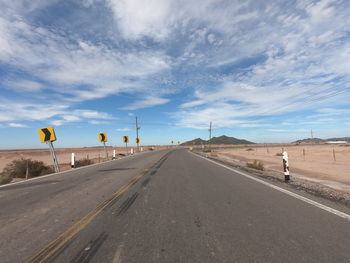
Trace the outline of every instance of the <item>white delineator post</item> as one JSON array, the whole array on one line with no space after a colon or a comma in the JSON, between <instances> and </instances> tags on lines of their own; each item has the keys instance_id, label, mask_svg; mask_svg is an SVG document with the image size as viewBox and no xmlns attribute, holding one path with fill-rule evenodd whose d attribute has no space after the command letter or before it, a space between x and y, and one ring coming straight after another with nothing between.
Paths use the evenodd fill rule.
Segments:
<instances>
[{"instance_id":1,"label":"white delineator post","mask_svg":"<svg viewBox=\"0 0 350 263\"><path fill-rule=\"evenodd\" d=\"M116 158L116 150L113 150L113 158L111 159L115 160Z\"/></svg>"},{"instance_id":2,"label":"white delineator post","mask_svg":"<svg viewBox=\"0 0 350 263\"><path fill-rule=\"evenodd\" d=\"M283 166L284 170L285 182L288 182L290 180L289 167L288 157L288 153L284 151L283 154Z\"/></svg>"},{"instance_id":3,"label":"white delineator post","mask_svg":"<svg viewBox=\"0 0 350 263\"><path fill-rule=\"evenodd\" d=\"M71 168L75 168L75 155L76 154L72 153L71 158Z\"/></svg>"},{"instance_id":4,"label":"white delineator post","mask_svg":"<svg viewBox=\"0 0 350 263\"><path fill-rule=\"evenodd\" d=\"M130 154L133 155L134 153L134 149L132 147L130 150Z\"/></svg>"}]
</instances>

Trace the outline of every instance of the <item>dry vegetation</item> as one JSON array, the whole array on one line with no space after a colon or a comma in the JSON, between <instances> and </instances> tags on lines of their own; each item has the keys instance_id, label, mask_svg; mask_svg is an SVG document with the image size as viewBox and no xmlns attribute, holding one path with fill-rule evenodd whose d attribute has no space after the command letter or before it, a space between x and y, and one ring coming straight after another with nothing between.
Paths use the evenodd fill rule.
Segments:
<instances>
[{"instance_id":1,"label":"dry vegetation","mask_svg":"<svg viewBox=\"0 0 350 263\"><path fill-rule=\"evenodd\" d=\"M215 150L217 154L226 156L245 163L250 163L255 160L263 163L265 168L282 171L282 151L287 151L289 156L290 171L295 174L299 174L314 179L334 181L350 185L350 148L348 143L344 145L292 145L281 147L273 147L262 145L256 145L256 147L246 147Z\"/></svg>"}]
</instances>

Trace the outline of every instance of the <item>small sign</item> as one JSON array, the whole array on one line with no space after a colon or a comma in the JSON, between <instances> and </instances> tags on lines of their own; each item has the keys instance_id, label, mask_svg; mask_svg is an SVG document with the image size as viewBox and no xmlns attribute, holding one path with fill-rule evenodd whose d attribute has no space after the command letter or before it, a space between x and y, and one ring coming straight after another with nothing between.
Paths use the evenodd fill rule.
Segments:
<instances>
[{"instance_id":1,"label":"small sign","mask_svg":"<svg viewBox=\"0 0 350 263\"><path fill-rule=\"evenodd\" d=\"M38 130L39 136L41 143L47 142L51 142L56 141L56 136L53 127L45 127L47 128L42 128Z\"/></svg>"},{"instance_id":2,"label":"small sign","mask_svg":"<svg viewBox=\"0 0 350 263\"><path fill-rule=\"evenodd\" d=\"M136 143L139 144L140 142L140 138L136 138Z\"/></svg>"},{"instance_id":3,"label":"small sign","mask_svg":"<svg viewBox=\"0 0 350 263\"><path fill-rule=\"evenodd\" d=\"M129 141L129 137L127 136L123 136L123 141L124 143L128 143Z\"/></svg>"},{"instance_id":4,"label":"small sign","mask_svg":"<svg viewBox=\"0 0 350 263\"><path fill-rule=\"evenodd\" d=\"M107 134L105 133L99 133L98 135L100 142L107 142Z\"/></svg>"}]
</instances>

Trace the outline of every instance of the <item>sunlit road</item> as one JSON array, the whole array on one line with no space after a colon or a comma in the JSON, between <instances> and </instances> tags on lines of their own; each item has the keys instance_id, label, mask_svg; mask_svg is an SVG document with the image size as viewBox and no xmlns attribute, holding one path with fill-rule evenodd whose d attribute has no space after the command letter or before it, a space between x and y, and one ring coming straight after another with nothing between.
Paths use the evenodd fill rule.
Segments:
<instances>
[{"instance_id":1,"label":"sunlit road","mask_svg":"<svg viewBox=\"0 0 350 263\"><path fill-rule=\"evenodd\" d=\"M0 262L6 262L138 262L349 262L350 254L350 221L298 199L210 162L185 150L164 150L139 155L37 180L31 182L0 188L1 223Z\"/></svg>"}]
</instances>

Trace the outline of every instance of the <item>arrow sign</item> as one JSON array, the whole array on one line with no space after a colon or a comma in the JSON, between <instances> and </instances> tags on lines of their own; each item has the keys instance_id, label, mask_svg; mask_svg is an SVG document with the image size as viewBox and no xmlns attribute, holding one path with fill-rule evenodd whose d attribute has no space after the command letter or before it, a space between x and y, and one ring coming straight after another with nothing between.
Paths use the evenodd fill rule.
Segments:
<instances>
[{"instance_id":1,"label":"arrow sign","mask_svg":"<svg viewBox=\"0 0 350 263\"><path fill-rule=\"evenodd\" d=\"M49 141L51 137L51 132L46 128L40 130L42 130L42 131L45 135L44 139L45 141Z\"/></svg>"},{"instance_id":2,"label":"arrow sign","mask_svg":"<svg viewBox=\"0 0 350 263\"><path fill-rule=\"evenodd\" d=\"M100 133L98 134L99 136L98 135L100 142L107 142L107 134L105 133Z\"/></svg>"},{"instance_id":3,"label":"arrow sign","mask_svg":"<svg viewBox=\"0 0 350 263\"><path fill-rule=\"evenodd\" d=\"M47 142L51 142L56 140L56 136L53 127L45 127L47 128L42 128L38 130L39 135L41 143Z\"/></svg>"}]
</instances>

